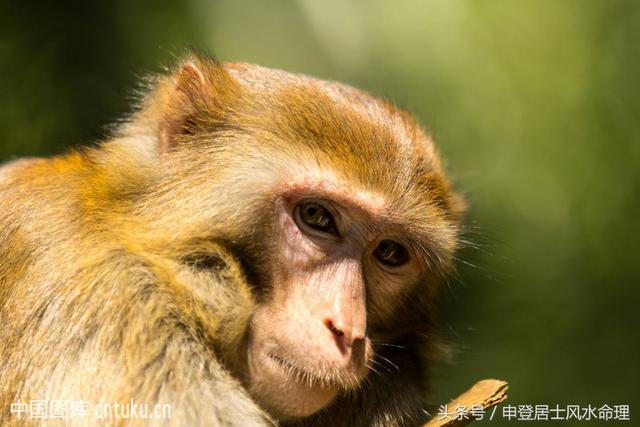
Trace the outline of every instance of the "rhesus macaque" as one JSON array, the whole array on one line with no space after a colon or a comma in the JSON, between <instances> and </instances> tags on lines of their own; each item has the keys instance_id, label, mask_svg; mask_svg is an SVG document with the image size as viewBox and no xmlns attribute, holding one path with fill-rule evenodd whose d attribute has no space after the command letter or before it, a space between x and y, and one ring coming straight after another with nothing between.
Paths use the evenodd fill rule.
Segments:
<instances>
[{"instance_id":1,"label":"rhesus macaque","mask_svg":"<svg viewBox=\"0 0 640 427\"><path fill-rule=\"evenodd\" d=\"M42 399L99 402L165 403L171 405L171 418L150 420L112 419L102 423L192 426L416 426L425 419L426 373L435 350L435 299L457 246L463 203L447 183L435 146L408 113L349 86L247 64L225 63L191 54L172 74L156 78L136 113L105 142L49 159L26 159L7 164L0 171L0 425L38 424L36 420L12 413L11 403ZM76 425L98 424L91 414L61 422Z\"/></svg>"}]
</instances>

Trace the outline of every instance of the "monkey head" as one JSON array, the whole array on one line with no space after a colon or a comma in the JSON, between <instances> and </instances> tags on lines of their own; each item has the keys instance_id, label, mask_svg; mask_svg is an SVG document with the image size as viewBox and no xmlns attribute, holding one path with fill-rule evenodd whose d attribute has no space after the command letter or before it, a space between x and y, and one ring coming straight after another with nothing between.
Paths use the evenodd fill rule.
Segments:
<instances>
[{"instance_id":1,"label":"monkey head","mask_svg":"<svg viewBox=\"0 0 640 427\"><path fill-rule=\"evenodd\" d=\"M255 297L255 307L243 333L242 352L231 363L242 367L235 370L253 398L278 420L305 417L327 408L340 397L366 387L367 378L381 369L394 368L383 363L384 346L402 342L413 347L428 346L435 312L433 303L443 277L451 270L451 259L456 248L463 203L448 184L434 144L407 112L348 86L246 64L224 64L196 58L182 65L176 73L160 82L158 92L142 109L135 124L160 117L157 125L140 127L157 129L161 147L158 159L164 171L149 202L163 207L144 211L163 213L145 221L178 241L185 236L212 237L233 249L244 268ZM179 187L180 201L169 197Z\"/></svg>"}]
</instances>

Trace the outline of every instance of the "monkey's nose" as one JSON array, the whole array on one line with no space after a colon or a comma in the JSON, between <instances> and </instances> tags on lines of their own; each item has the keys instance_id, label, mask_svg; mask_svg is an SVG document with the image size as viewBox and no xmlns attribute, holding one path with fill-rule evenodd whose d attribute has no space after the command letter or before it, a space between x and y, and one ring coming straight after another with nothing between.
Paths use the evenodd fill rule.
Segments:
<instances>
[{"instance_id":1,"label":"monkey's nose","mask_svg":"<svg viewBox=\"0 0 640 427\"><path fill-rule=\"evenodd\" d=\"M361 347L357 344L364 342L364 333L359 331L358 328L354 328L344 324L336 322L330 319L326 319L324 322L325 326L330 330L340 351L343 356L350 357L353 347Z\"/></svg>"}]
</instances>

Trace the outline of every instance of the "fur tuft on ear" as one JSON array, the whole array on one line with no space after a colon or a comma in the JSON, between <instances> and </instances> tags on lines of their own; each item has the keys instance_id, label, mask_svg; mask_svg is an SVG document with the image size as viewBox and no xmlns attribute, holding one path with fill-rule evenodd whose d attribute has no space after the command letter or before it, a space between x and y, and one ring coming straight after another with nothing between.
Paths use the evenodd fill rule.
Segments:
<instances>
[{"instance_id":1,"label":"fur tuft on ear","mask_svg":"<svg viewBox=\"0 0 640 427\"><path fill-rule=\"evenodd\" d=\"M181 136L192 134L200 127L210 125L214 126L222 121L232 102L237 96L239 89L239 85L220 63L212 59L192 54L179 67L173 74L161 80L158 89L159 94L156 99L162 100L160 105L156 112L158 119L158 129L159 149L161 154L170 152L176 141Z\"/></svg>"}]
</instances>

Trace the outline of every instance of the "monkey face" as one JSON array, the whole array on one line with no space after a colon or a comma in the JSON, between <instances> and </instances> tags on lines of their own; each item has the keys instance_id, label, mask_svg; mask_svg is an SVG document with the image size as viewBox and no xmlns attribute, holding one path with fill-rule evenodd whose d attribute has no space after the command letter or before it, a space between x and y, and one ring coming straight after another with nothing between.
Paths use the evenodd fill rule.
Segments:
<instances>
[{"instance_id":1,"label":"monkey face","mask_svg":"<svg viewBox=\"0 0 640 427\"><path fill-rule=\"evenodd\" d=\"M251 325L248 356L250 390L257 400L271 412L283 418L307 416L327 406L340 392L359 386L371 368L373 352L368 324L368 301L386 301L386 311L393 311L394 301L403 296L422 274L424 265L410 244L403 241L386 221L383 198L365 191L347 191L342 183L324 181L315 183L309 177L298 185L287 182L275 204L273 238L274 246L269 270L273 272L271 297L254 313Z\"/></svg>"}]
</instances>

